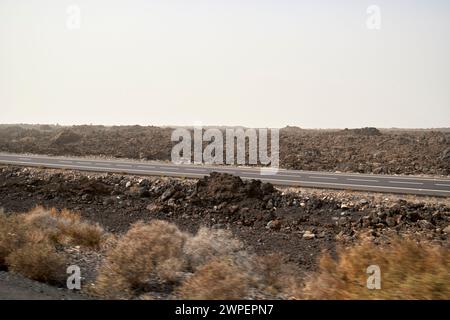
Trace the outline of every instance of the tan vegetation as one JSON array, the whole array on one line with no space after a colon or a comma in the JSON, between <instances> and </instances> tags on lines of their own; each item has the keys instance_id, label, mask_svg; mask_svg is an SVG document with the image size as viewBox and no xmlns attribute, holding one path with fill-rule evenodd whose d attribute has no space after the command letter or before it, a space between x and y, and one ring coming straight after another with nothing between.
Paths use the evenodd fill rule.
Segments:
<instances>
[{"instance_id":1,"label":"tan vegetation","mask_svg":"<svg viewBox=\"0 0 450 320\"><path fill-rule=\"evenodd\" d=\"M185 280L178 289L177 293L181 299L202 300L233 300L242 299L247 296L250 284L249 275L235 264L232 259L227 259L227 257L221 257L210 261L201 267L190 277Z\"/></svg>"},{"instance_id":2,"label":"tan vegetation","mask_svg":"<svg viewBox=\"0 0 450 320\"><path fill-rule=\"evenodd\" d=\"M174 297L188 299L242 299L251 296L254 291L260 292L258 296L267 297L281 296L288 297L294 285L298 284L298 270L295 266L285 263L279 254L266 257L258 257L245 251L242 242L237 239L228 231L202 228L194 235L183 233L174 225L163 221L154 220L148 224L140 223L135 224L123 237L118 240L117 245L108 251L104 262L100 269L95 286L95 292L103 297L116 298L125 298L145 293L155 283L168 283L178 288L173 291Z\"/></svg>"},{"instance_id":3,"label":"tan vegetation","mask_svg":"<svg viewBox=\"0 0 450 320\"><path fill-rule=\"evenodd\" d=\"M58 211L54 209L47 210L42 207L37 207L23 215L23 220L29 227L41 230L49 235L47 236L57 243L65 245L79 245L92 248L95 248L99 246L104 235L104 231L99 225L81 221L81 218L79 214L66 210Z\"/></svg>"},{"instance_id":4,"label":"tan vegetation","mask_svg":"<svg viewBox=\"0 0 450 320\"><path fill-rule=\"evenodd\" d=\"M216 230L203 227L198 230L196 235L188 238L184 247L184 252L189 259L190 266L195 270L196 269L213 259L226 256L238 258L241 255L245 255L243 243L234 237L231 232L227 230L217 229Z\"/></svg>"},{"instance_id":5,"label":"tan vegetation","mask_svg":"<svg viewBox=\"0 0 450 320\"><path fill-rule=\"evenodd\" d=\"M303 278L299 269L296 265L287 261L285 257L277 253L273 253L267 255L254 257L254 273L256 276L256 281L255 285L267 294L274 296L281 295L286 298L295 298L301 288Z\"/></svg>"},{"instance_id":6,"label":"tan vegetation","mask_svg":"<svg viewBox=\"0 0 450 320\"><path fill-rule=\"evenodd\" d=\"M55 248L51 244L43 242L45 243L27 243L22 247L12 252L5 260L9 270L18 273L35 280L50 283L59 283L64 279L65 275L66 258L61 254L56 252Z\"/></svg>"},{"instance_id":7,"label":"tan vegetation","mask_svg":"<svg viewBox=\"0 0 450 320\"><path fill-rule=\"evenodd\" d=\"M118 240L117 245L108 251L104 262L99 271L99 275L96 282L96 292L104 296L119 297L125 295L129 295L134 292L145 291L145 289L153 280L157 280L165 282L172 282L177 278L177 273L181 271L184 265L183 252L183 246L187 236L183 233L174 225L163 221L155 220L148 224L140 223L134 224L126 234Z\"/></svg>"},{"instance_id":8,"label":"tan vegetation","mask_svg":"<svg viewBox=\"0 0 450 320\"><path fill-rule=\"evenodd\" d=\"M0 268L19 273L32 279L50 283L60 283L65 276L65 267L68 263L67 258L61 249L65 246L78 245L94 248L99 246L104 236L104 232L102 228L96 225L81 221L78 214L66 210L59 212L54 209L48 210L41 207L37 207L29 212L16 215L10 215L0 212Z\"/></svg>"},{"instance_id":9,"label":"tan vegetation","mask_svg":"<svg viewBox=\"0 0 450 320\"><path fill-rule=\"evenodd\" d=\"M148 224L140 223L134 224L125 235L117 241L117 245L108 251L104 262L100 269L95 286L95 292L103 297L122 298L143 293L154 283L164 283L175 286L182 284L180 290L176 293L186 298L193 299L204 297L219 299L238 298L244 298L251 277L249 273L250 256L243 249L243 244L229 232L224 230L212 230L202 227L195 236L181 232L175 225L162 221L154 220ZM188 287L198 286L203 282L208 284L194 295L188 297ZM213 275L213 271L222 270Z\"/></svg>"},{"instance_id":10,"label":"tan vegetation","mask_svg":"<svg viewBox=\"0 0 450 320\"><path fill-rule=\"evenodd\" d=\"M23 244L24 240L24 233L20 231L20 224L17 217L9 217L4 214L3 211L0 211L0 268L6 268L6 259L11 253L17 249Z\"/></svg>"},{"instance_id":11,"label":"tan vegetation","mask_svg":"<svg viewBox=\"0 0 450 320\"><path fill-rule=\"evenodd\" d=\"M38 207L27 213L16 215L7 215L0 211L0 268L19 273L32 279L49 283L60 283L65 277L65 267L69 261L61 248L74 245L83 246L99 252L107 248L103 262L98 271L94 289L95 294L104 298L126 298L157 299L159 290L165 290L169 297L179 299L262 299L266 298L287 299L450 299L450 253L447 247L397 238L391 239L389 243L377 245L365 239L352 246L337 249L336 254L323 253L319 259L317 271L304 276L295 264L290 263L284 256L275 253L264 256L259 256L245 250L243 243L228 231L200 228L195 235L184 233L175 225L164 221L154 220L149 223L137 222L121 238L107 237L99 226L81 220L79 215L66 210L59 212ZM381 290L369 290L366 285L369 274L365 271L369 265L379 265L381 273Z\"/></svg>"},{"instance_id":12,"label":"tan vegetation","mask_svg":"<svg viewBox=\"0 0 450 320\"><path fill-rule=\"evenodd\" d=\"M390 245L378 245L365 241L348 248L338 250L336 260L326 252L320 258L318 271L307 276L305 280L296 265L289 263L282 255L272 254L261 257L246 252L242 247L242 243L228 232L203 228L194 236L182 233L173 225L160 221L153 221L149 225L137 224L121 239L116 247L110 252L97 281L98 288L112 297L125 291L130 295L145 294L145 286L156 279L169 280L174 284L173 296L177 298L190 299L234 299L261 298L305 299L450 299L450 262L448 249L427 244L418 244L410 240L394 239ZM382 273L382 290L369 290L366 285L367 277L366 268L372 264L379 265ZM170 271L171 277L164 276L163 270Z\"/></svg>"},{"instance_id":13,"label":"tan vegetation","mask_svg":"<svg viewBox=\"0 0 450 320\"><path fill-rule=\"evenodd\" d=\"M319 271L313 275L307 280L301 297L308 299L446 299L450 299L450 254L449 249L428 244L419 244L411 240L395 239L389 245L377 246L369 242L364 242L349 248L341 248L338 252L337 259L333 259L329 254L324 254L319 261ZM366 285L367 277L366 268L371 265L379 265L381 273L381 290L369 290Z\"/></svg>"}]
</instances>

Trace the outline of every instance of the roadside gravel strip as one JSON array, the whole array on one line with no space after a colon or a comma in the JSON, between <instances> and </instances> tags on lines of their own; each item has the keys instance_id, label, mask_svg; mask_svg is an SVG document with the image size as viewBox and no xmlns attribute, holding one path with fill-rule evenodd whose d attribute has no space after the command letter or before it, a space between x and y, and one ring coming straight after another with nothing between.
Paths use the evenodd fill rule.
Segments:
<instances>
[{"instance_id":1,"label":"roadside gravel strip","mask_svg":"<svg viewBox=\"0 0 450 320\"><path fill-rule=\"evenodd\" d=\"M84 300L88 298L83 295L68 291L67 289L53 287L36 281L31 280L17 274L0 271L0 300Z\"/></svg>"},{"instance_id":2,"label":"roadside gravel strip","mask_svg":"<svg viewBox=\"0 0 450 320\"><path fill-rule=\"evenodd\" d=\"M256 179L276 185L339 189L382 192L450 197L450 178L430 178L411 176L402 176L317 172L311 171L289 170L281 169L275 172L261 168L250 168L223 166L214 166L177 165L164 163L115 160L104 160L80 158L70 158L0 153L0 163L24 166L29 166L103 172L125 173L132 174L195 178L201 178L215 171L237 175L244 179Z\"/></svg>"}]
</instances>

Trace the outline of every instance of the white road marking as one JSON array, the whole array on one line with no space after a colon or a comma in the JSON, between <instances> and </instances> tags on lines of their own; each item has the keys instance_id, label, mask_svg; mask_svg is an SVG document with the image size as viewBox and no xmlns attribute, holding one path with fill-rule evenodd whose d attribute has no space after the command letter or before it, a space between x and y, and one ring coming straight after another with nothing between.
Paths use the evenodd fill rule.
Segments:
<instances>
[{"instance_id":1,"label":"white road marking","mask_svg":"<svg viewBox=\"0 0 450 320\"><path fill-rule=\"evenodd\" d=\"M206 169L196 168L188 168L184 169L185 171L198 172L207 172L207 170Z\"/></svg>"},{"instance_id":2,"label":"white road marking","mask_svg":"<svg viewBox=\"0 0 450 320\"><path fill-rule=\"evenodd\" d=\"M29 158L19 158L19 160L27 161L31 161L31 159Z\"/></svg>"},{"instance_id":3,"label":"white road marking","mask_svg":"<svg viewBox=\"0 0 450 320\"><path fill-rule=\"evenodd\" d=\"M237 173L242 174L251 175L259 177L277 177L296 178L302 178L302 176L297 174L295 175L281 174L277 173L269 174L269 172L265 172L264 174L260 172L242 172L240 171ZM336 178L323 178L326 179L338 179ZM227 171L219 171L219 170L216 172L229 172Z\"/></svg>"},{"instance_id":4,"label":"white road marking","mask_svg":"<svg viewBox=\"0 0 450 320\"><path fill-rule=\"evenodd\" d=\"M166 170L170 170L179 171L180 169L181 168L175 167L172 168L168 167L161 167L158 169Z\"/></svg>"},{"instance_id":5,"label":"white road marking","mask_svg":"<svg viewBox=\"0 0 450 320\"><path fill-rule=\"evenodd\" d=\"M102 163L95 163L95 165L104 166L102 167L108 166L108 164Z\"/></svg>"},{"instance_id":6,"label":"white road marking","mask_svg":"<svg viewBox=\"0 0 450 320\"><path fill-rule=\"evenodd\" d=\"M441 186L450 187L450 184L443 184L435 183L436 186Z\"/></svg>"},{"instance_id":7,"label":"white road marking","mask_svg":"<svg viewBox=\"0 0 450 320\"><path fill-rule=\"evenodd\" d=\"M362 179L354 179L348 178L345 180L354 181L369 182L379 182L378 180L374 180Z\"/></svg>"},{"instance_id":8,"label":"white road marking","mask_svg":"<svg viewBox=\"0 0 450 320\"><path fill-rule=\"evenodd\" d=\"M423 176L406 176L396 175L370 174L366 174L346 172L335 173L329 172L321 172L321 175L339 176L344 177L348 176L352 177L371 178L391 179L410 180L417 180L417 179L429 181L435 181L448 182L448 179L442 178L435 178ZM317 171L299 170L289 169L291 170L285 169L279 169L284 170L289 172L293 174L297 173L302 174L317 174Z\"/></svg>"},{"instance_id":9,"label":"white road marking","mask_svg":"<svg viewBox=\"0 0 450 320\"><path fill-rule=\"evenodd\" d=\"M70 164L74 163L72 161L64 160L60 160L57 162L63 163Z\"/></svg>"},{"instance_id":10,"label":"white road marking","mask_svg":"<svg viewBox=\"0 0 450 320\"><path fill-rule=\"evenodd\" d=\"M155 166L151 166L145 165L146 166L142 165L138 165L137 167L139 168L143 168L148 169L155 168Z\"/></svg>"},{"instance_id":11,"label":"white road marking","mask_svg":"<svg viewBox=\"0 0 450 320\"><path fill-rule=\"evenodd\" d=\"M423 183L415 182L409 182L393 181L387 181L390 183L399 184L403 184L418 185L423 185Z\"/></svg>"},{"instance_id":12,"label":"white road marking","mask_svg":"<svg viewBox=\"0 0 450 320\"><path fill-rule=\"evenodd\" d=\"M115 165L118 167L132 168L132 165L118 164Z\"/></svg>"},{"instance_id":13,"label":"white road marking","mask_svg":"<svg viewBox=\"0 0 450 320\"><path fill-rule=\"evenodd\" d=\"M321 175L326 175L344 177L371 178L375 177L379 179L414 180L432 181L434 183L438 182L449 183L450 179L444 178L421 176L412 176L390 175L380 175L368 174L354 173L332 172L321 172ZM51 160L55 161L61 158L51 156L35 155L27 155L27 157L23 157L23 154L4 153L0 152L0 156L16 159L28 159L25 161L33 160L38 161ZM280 171L287 171L293 174L294 178L298 174L317 174L317 171L297 170L288 170L283 168L279 168ZM202 168L209 169L216 171L224 166L213 166L203 165ZM236 167L238 171L243 169L251 171L255 169L256 173L262 169L257 167L253 168ZM118 159L116 160L101 160L105 163L116 163ZM78 161L80 158L65 157L66 160ZM154 164L154 163L168 166L172 165L162 162L157 162L148 162ZM141 161L130 162L127 163L134 164L146 163ZM86 161L82 164L92 164Z\"/></svg>"},{"instance_id":14,"label":"white road marking","mask_svg":"<svg viewBox=\"0 0 450 320\"><path fill-rule=\"evenodd\" d=\"M33 162L32 165L37 166L43 166L51 168L64 168L76 170L77 169L93 171L103 170L111 170L111 172L119 172L121 169L109 167L108 168L102 167L103 168L88 166L75 166L71 165L59 164L45 163ZM169 173L168 172L152 170L150 171L146 170L132 169L127 170L131 173L156 174L164 175ZM8 163L13 164L24 164L29 165L30 163L18 161L8 161ZM190 176L196 176L203 177L203 174L189 173ZM177 177L180 174L176 174Z\"/></svg>"},{"instance_id":15,"label":"white road marking","mask_svg":"<svg viewBox=\"0 0 450 320\"><path fill-rule=\"evenodd\" d=\"M282 177L297 178L302 178L302 176L298 175L294 175L278 174L268 175L260 174L260 176L269 176Z\"/></svg>"},{"instance_id":16,"label":"white road marking","mask_svg":"<svg viewBox=\"0 0 450 320\"><path fill-rule=\"evenodd\" d=\"M298 183L299 186L308 184L312 184L313 188L316 185L325 185L329 187L332 186L358 187L369 188L373 190L381 190L388 189L408 191L420 191L439 192L450 193L450 190L425 189L407 188L396 187L388 186L382 186L364 185L354 184L332 183L321 182L301 181L296 181L286 180L267 178L261 178L261 180L265 181L284 182L288 182L293 184ZM247 178L250 179L252 178Z\"/></svg>"},{"instance_id":17,"label":"white road marking","mask_svg":"<svg viewBox=\"0 0 450 320\"><path fill-rule=\"evenodd\" d=\"M75 163L84 165L88 164L86 165L90 165L93 163L89 162L83 162L79 161Z\"/></svg>"},{"instance_id":18,"label":"white road marking","mask_svg":"<svg viewBox=\"0 0 450 320\"><path fill-rule=\"evenodd\" d=\"M239 175L239 172L228 170L212 170L211 172L225 173L228 174Z\"/></svg>"},{"instance_id":19,"label":"white road marking","mask_svg":"<svg viewBox=\"0 0 450 320\"><path fill-rule=\"evenodd\" d=\"M339 179L334 177L330 177L314 176L308 176L308 178L313 179L322 179L333 180L337 180Z\"/></svg>"},{"instance_id":20,"label":"white road marking","mask_svg":"<svg viewBox=\"0 0 450 320\"><path fill-rule=\"evenodd\" d=\"M378 186L359 184L324 182L303 181L299 180L285 180L266 177L259 178L264 181L271 181L291 185L300 185L316 187L319 185L326 187L332 188L336 186L342 186L347 188L360 187L375 191L401 190L403 192L419 191L422 192L433 192L446 195L450 194L450 190L442 190L426 188L426 189L396 187L390 186ZM88 166L84 165L89 162L83 162L81 166L67 165L55 163L59 160L54 158L48 158L54 161L54 163L42 162L32 162L12 160L0 160L0 162L12 164L17 164L58 168L65 168L75 170L104 171L109 170L112 172L119 172L120 169L112 167L105 168L106 163L96 163L103 168ZM141 173L155 175L180 176L184 173L175 173L153 170L148 170L128 169L128 173ZM205 174L195 173L186 173L186 176L191 177L203 177ZM421 185L424 183L410 182L388 181L391 183L397 183ZM448 182L445 180L434 180L435 185L450 186L450 184L442 184L436 183L437 181ZM169 168L177 171L181 168ZM253 178L244 176L241 178L249 179ZM226 172L237 173L234 171L226 170ZM158 170L170 169L162 167ZM109 163L113 165L114 161ZM36 161L40 159L32 159ZM318 176L314 176L314 178L318 178ZM431 179L423 179L427 181Z\"/></svg>"}]
</instances>

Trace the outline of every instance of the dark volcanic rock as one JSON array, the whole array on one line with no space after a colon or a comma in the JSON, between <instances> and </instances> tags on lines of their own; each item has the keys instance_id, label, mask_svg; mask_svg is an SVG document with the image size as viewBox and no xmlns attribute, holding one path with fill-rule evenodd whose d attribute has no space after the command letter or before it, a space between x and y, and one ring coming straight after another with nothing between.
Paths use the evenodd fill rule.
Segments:
<instances>
[{"instance_id":1,"label":"dark volcanic rock","mask_svg":"<svg viewBox=\"0 0 450 320\"><path fill-rule=\"evenodd\" d=\"M203 199L211 199L215 202L220 202L228 200L240 200L252 198L262 200L264 196L272 194L275 191L272 185L267 183L263 183L259 180L243 181L240 177L225 173L212 172L209 176L204 177L197 182L196 187L197 196Z\"/></svg>"},{"instance_id":2,"label":"dark volcanic rock","mask_svg":"<svg viewBox=\"0 0 450 320\"><path fill-rule=\"evenodd\" d=\"M379 240L386 233L411 234L415 237L423 237L437 241L448 241L447 229L450 223L450 207L445 203L429 203L400 200L381 201L367 194L362 199L352 194L331 195L329 190L318 194L286 190L282 193L269 184L258 181L243 181L238 177L227 174L215 173L198 181L150 177L145 179L117 174L101 174L54 170L45 170L0 166L0 206L7 212L24 212L38 205L78 211L85 218L99 223L109 231L120 233L127 230L131 224L141 220L163 219L175 223L184 230L194 232L201 226L226 228L232 230L250 246L261 252L277 251L288 255L307 269L315 264L315 257L324 248L334 247L336 241L354 241L358 235L368 232ZM316 236L303 237L306 231Z\"/></svg>"},{"instance_id":3,"label":"dark volcanic rock","mask_svg":"<svg viewBox=\"0 0 450 320\"><path fill-rule=\"evenodd\" d=\"M442 156L442 160L450 160L450 148L448 148L443 152Z\"/></svg>"},{"instance_id":4,"label":"dark volcanic rock","mask_svg":"<svg viewBox=\"0 0 450 320\"><path fill-rule=\"evenodd\" d=\"M69 129L65 129L56 135L51 141L53 144L58 145L63 145L67 144L76 143L80 141L82 136L78 134Z\"/></svg>"},{"instance_id":5,"label":"dark volcanic rock","mask_svg":"<svg viewBox=\"0 0 450 320\"><path fill-rule=\"evenodd\" d=\"M381 135L381 133L377 128L371 127L364 127L366 128L350 129L346 129L342 132L347 133L352 133L358 135L363 135L370 136Z\"/></svg>"}]
</instances>

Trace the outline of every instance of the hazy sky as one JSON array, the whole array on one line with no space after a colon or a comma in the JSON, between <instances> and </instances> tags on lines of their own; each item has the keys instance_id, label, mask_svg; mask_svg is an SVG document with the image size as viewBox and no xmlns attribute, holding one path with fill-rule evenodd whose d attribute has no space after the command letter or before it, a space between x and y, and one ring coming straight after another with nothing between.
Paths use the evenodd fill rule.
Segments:
<instances>
[{"instance_id":1,"label":"hazy sky","mask_svg":"<svg viewBox=\"0 0 450 320\"><path fill-rule=\"evenodd\" d=\"M314 128L378 126L382 127L450 127L450 0L383 1L346 0L310 1L278 0L120 0L0 0L0 123L118 124L193 125L243 125L255 127L281 127L288 125ZM381 30L367 28L367 7L377 4L381 13ZM76 30L76 15L70 5L81 10L80 28Z\"/></svg>"}]
</instances>

